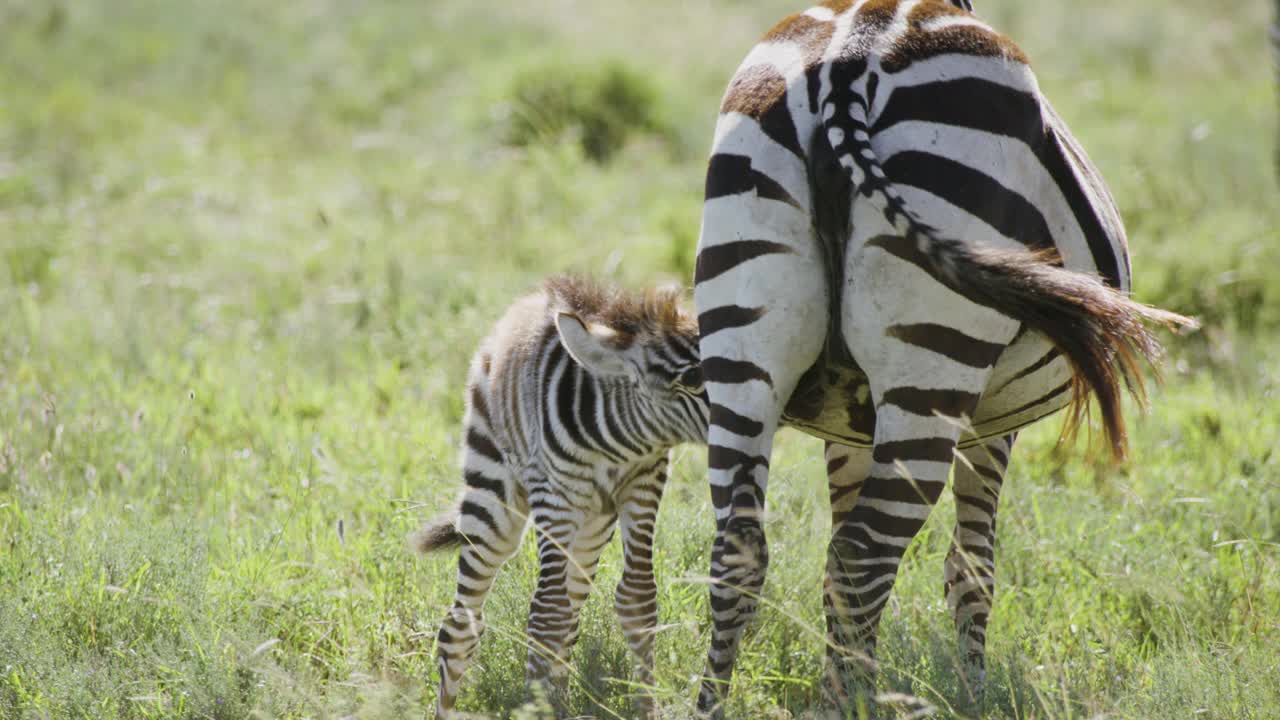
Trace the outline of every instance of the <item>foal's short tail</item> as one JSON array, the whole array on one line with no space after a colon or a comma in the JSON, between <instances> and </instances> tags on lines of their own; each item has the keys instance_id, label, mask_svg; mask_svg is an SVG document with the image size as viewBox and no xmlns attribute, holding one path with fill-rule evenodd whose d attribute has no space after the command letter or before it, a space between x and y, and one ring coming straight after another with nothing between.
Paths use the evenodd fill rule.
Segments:
<instances>
[{"instance_id":1,"label":"foal's short tail","mask_svg":"<svg viewBox=\"0 0 1280 720\"><path fill-rule=\"evenodd\" d=\"M460 545L463 538L457 529L458 507L449 510L424 524L421 528L410 535L409 540L411 547L418 553L429 553L453 548Z\"/></svg>"}]
</instances>

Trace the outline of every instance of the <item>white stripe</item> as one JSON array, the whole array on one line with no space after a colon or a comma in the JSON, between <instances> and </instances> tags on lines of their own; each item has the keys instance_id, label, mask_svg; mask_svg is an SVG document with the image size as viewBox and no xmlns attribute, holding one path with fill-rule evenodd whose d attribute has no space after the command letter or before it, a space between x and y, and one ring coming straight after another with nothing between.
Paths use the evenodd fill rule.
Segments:
<instances>
[{"instance_id":1,"label":"white stripe","mask_svg":"<svg viewBox=\"0 0 1280 720\"><path fill-rule=\"evenodd\" d=\"M755 45L744 59L735 73L735 77L750 68L763 65L775 68L782 75L789 85L796 79L804 75L804 55L800 46L793 42L781 42L763 41Z\"/></svg>"},{"instance_id":2,"label":"white stripe","mask_svg":"<svg viewBox=\"0 0 1280 720\"><path fill-rule=\"evenodd\" d=\"M894 18L881 33L876 36L875 43L880 55L887 55L891 47L899 42L911 30L907 19L921 0L905 0L898 4Z\"/></svg>"},{"instance_id":3,"label":"white stripe","mask_svg":"<svg viewBox=\"0 0 1280 720\"><path fill-rule=\"evenodd\" d=\"M951 469L951 462L939 462L931 460L900 460L891 465L877 462L876 466L882 470L878 473L872 470L879 477L886 477L899 478L903 483L913 484L917 482L944 482ZM920 503L926 502L923 493L923 487L915 490L920 493ZM906 476L902 475L905 469Z\"/></svg>"},{"instance_id":4,"label":"white stripe","mask_svg":"<svg viewBox=\"0 0 1280 720\"><path fill-rule=\"evenodd\" d=\"M822 6L815 6L806 10L801 14L819 21L826 22L831 21L835 16L834 11L829 8Z\"/></svg>"},{"instance_id":5,"label":"white stripe","mask_svg":"<svg viewBox=\"0 0 1280 720\"><path fill-rule=\"evenodd\" d=\"M970 16L959 16L946 15L929 18L918 27L925 32L935 32L954 27L974 27L998 37L998 33L989 26Z\"/></svg>"},{"instance_id":6,"label":"white stripe","mask_svg":"<svg viewBox=\"0 0 1280 720\"><path fill-rule=\"evenodd\" d=\"M907 503L864 497L859 498L859 506L869 508L894 517L921 520L926 519L930 512L931 506L924 504Z\"/></svg>"},{"instance_id":7,"label":"white stripe","mask_svg":"<svg viewBox=\"0 0 1280 720\"><path fill-rule=\"evenodd\" d=\"M877 531L865 523L858 522L851 526L860 529L872 538L876 542L884 545L888 545L905 548L911 543L912 538L884 534ZM855 561L855 565L876 564L882 563L883 559L859 559ZM894 558L894 564L900 562L900 558Z\"/></svg>"},{"instance_id":8,"label":"white stripe","mask_svg":"<svg viewBox=\"0 0 1280 720\"><path fill-rule=\"evenodd\" d=\"M1038 85L1034 76L1026 65L999 58L958 54L948 54L915 61L901 71L889 75L895 88L965 78L977 78L1025 92L1039 94Z\"/></svg>"}]
</instances>

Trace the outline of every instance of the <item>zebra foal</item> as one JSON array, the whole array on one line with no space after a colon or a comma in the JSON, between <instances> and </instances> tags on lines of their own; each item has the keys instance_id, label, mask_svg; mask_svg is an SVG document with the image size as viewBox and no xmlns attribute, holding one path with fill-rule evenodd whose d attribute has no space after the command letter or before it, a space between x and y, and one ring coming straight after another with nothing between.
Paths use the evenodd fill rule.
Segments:
<instances>
[{"instance_id":1,"label":"zebra foal","mask_svg":"<svg viewBox=\"0 0 1280 720\"><path fill-rule=\"evenodd\" d=\"M717 527L711 565L714 632L698 703L700 710L719 717L744 628L753 617L768 561L762 518L774 431L786 423L826 439L833 528L824 597L828 630L828 690L833 701L848 703L849 682L860 686L900 560L943 490L956 455L957 526L944 577L971 688L981 691L986 623L994 587L994 529L999 490L1016 430L1069 405L1078 423L1092 393L1115 452L1122 453L1125 435L1119 402L1125 387L1141 393L1140 363L1155 359L1160 348L1143 323L1189 324L1190 320L1129 301L1130 267L1122 221L1104 182L1042 93L1020 48L972 15L967 0L831 0L782 20L751 50L734 75L723 98L708 167L694 291L710 414L708 469Z\"/></svg>"},{"instance_id":2,"label":"zebra foal","mask_svg":"<svg viewBox=\"0 0 1280 720\"><path fill-rule=\"evenodd\" d=\"M620 519L625 564L614 599L628 645L637 658L637 681L647 686L653 682L653 636L657 615L651 544L671 447L705 439L708 413L698 357L697 322L681 309L677 291L655 291L639 295L604 288L581 278L559 277L547 281L541 290L514 303L475 353L469 376L462 459L465 488L457 508L423 527L414 540L420 552L459 546L457 595L439 630L437 641L440 683L436 714L444 718L452 712L461 679L484 629L483 604L498 569L518 548L530 516L537 531L540 574L529 615L527 678L562 690L567 678L567 658L578 637L579 610L589 593L601 553ZM643 715L652 714L652 702L643 695L637 702Z\"/></svg>"}]
</instances>

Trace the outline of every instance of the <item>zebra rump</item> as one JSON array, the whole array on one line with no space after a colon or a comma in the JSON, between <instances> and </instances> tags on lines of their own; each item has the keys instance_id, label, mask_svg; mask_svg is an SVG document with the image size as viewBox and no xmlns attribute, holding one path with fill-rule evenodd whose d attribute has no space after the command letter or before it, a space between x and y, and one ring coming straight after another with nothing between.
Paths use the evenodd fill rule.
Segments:
<instances>
[{"instance_id":1,"label":"zebra rump","mask_svg":"<svg viewBox=\"0 0 1280 720\"><path fill-rule=\"evenodd\" d=\"M832 117L823 123L834 150L854 185L854 189L872 201L901 235L882 235L867 242L927 269L937 280L968 299L1006 315L1048 338L1068 359L1072 367L1072 397L1062 436L1071 437L1088 415L1091 392L1098 400L1105 434L1114 459L1125 458L1126 434L1121 404L1122 386L1140 403L1146 402L1141 366L1144 362L1157 372L1162 346L1145 323L1190 329L1197 326L1196 320L1134 301L1094 275L1062 268L1056 251L996 248L939 236L932 227L920 221L893 186L870 143L864 105L855 101L844 118ZM837 126L841 120L849 123L851 133Z\"/></svg>"}]
</instances>

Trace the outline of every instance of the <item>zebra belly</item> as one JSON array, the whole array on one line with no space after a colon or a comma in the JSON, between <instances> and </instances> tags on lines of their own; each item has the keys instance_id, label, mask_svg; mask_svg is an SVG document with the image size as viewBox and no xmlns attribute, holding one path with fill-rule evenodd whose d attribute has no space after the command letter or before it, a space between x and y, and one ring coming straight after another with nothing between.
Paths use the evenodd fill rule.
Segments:
<instances>
[{"instance_id":1,"label":"zebra belly","mask_svg":"<svg viewBox=\"0 0 1280 720\"><path fill-rule=\"evenodd\" d=\"M961 438L959 447L968 447L990 438L1002 436L1031 424L1065 407L1071 397L1071 369L1065 358L1058 356L1044 338L1034 333L1022 333L1007 346L995 366L972 421L972 430ZM873 446L875 415L867 375L854 363L828 362L808 372L789 402L783 415L784 424L820 438L856 447Z\"/></svg>"}]
</instances>

